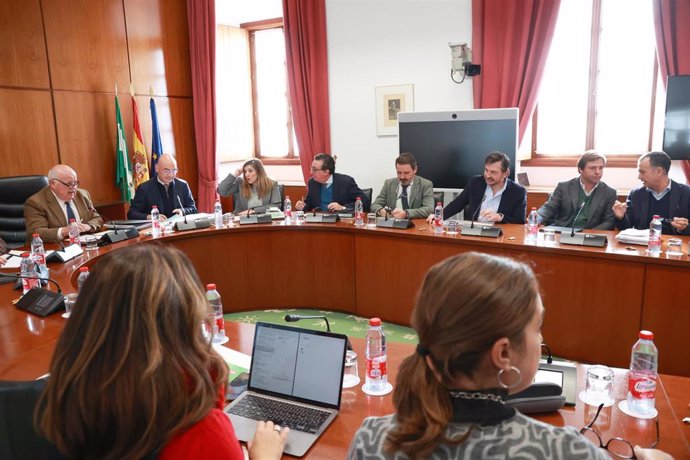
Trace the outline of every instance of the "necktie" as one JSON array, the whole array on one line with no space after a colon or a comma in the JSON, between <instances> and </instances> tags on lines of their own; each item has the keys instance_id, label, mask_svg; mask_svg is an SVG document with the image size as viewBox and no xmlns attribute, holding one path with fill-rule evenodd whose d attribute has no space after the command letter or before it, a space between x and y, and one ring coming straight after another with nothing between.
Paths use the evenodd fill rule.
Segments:
<instances>
[{"instance_id":1,"label":"necktie","mask_svg":"<svg viewBox=\"0 0 690 460\"><path fill-rule=\"evenodd\" d=\"M68 224L70 223L68 222L72 219L76 220L76 217L71 206L69 202L65 202L66 207L66 211Z\"/></svg>"},{"instance_id":2,"label":"necktie","mask_svg":"<svg viewBox=\"0 0 690 460\"><path fill-rule=\"evenodd\" d=\"M408 186L402 186L401 201L402 206L403 210L407 210L409 207L407 191Z\"/></svg>"}]
</instances>

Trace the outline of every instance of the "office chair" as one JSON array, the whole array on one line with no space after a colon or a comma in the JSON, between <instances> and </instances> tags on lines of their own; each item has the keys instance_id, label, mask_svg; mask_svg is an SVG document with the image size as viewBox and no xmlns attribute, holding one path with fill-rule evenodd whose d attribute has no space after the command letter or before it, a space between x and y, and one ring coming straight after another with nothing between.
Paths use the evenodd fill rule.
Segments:
<instances>
[{"instance_id":1,"label":"office chair","mask_svg":"<svg viewBox=\"0 0 690 460\"><path fill-rule=\"evenodd\" d=\"M441 202L442 207L443 206L445 205L444 200L445 193L442 191L434 191L433 194L434 201L434 205L435 207L436 203Z\"/></svg>"},{"instance_id":2,"label":"office chair","mask_svg":"<svg viewBox=\"0 0 690 460\"><path fill-rule=\"evenodd\" d=\"M365 188L367 189L362 189L362 193L363 192L365 196L364 205L364 210L365 212L369 212L371 207L373 190L372 188Z\"/></svg>"},{"instance_id":3,"label":"office chair","mask_svg":"<svg viewBox=\"0 0 690 460\"><path fill-rule=\"evenodd\" d=\"M26 243L26 225L24 217L24 203L31 196L49 184L47 176L34 175L32 176L20 176L0 178L0 236L7 242L8 248L14 248L22 246Z\"/></svg>"},{"instance_id":4,"label":"office chair","mask_svg":"<svg viewBox=\"0 0 690 460\"><path fill-rule=\"evenodd\" d=\"M35 380L31 381L0 381L0 458L5 460L22 459L58 459L63 458L52 444L37 433L34 427L34 410L40 394L45 384L45 380Z\"/></svg>"}]
</instances>

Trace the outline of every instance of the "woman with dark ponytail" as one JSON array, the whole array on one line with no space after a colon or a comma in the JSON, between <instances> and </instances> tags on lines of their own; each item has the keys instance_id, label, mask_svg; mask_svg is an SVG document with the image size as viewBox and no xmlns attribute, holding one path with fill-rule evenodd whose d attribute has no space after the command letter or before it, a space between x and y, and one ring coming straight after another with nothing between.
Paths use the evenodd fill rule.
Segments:
<instances>
[{"instance_id":1,"label":"woman with dark ponytail","mask_svg":"<svg viewBox=\"0 0 690 460\"><path fill-rule=\"evenodd\" d=\"M393 399L397 414L366 419L353 440L349 454L349 459L396 459L527 458L608 459L606 452L590 443L572 427L559 428L528 418L503 403L506 394L520 392L530 385L538 368L542 339L540 330L544 312L535 276L527 265L508 258L476 253L465 253L448 259L432 267L426 275L412 315L412 325L420 338L416 352L404 360L399 370ZM635 448L636 458L669 458L660 451Z\"/></svg>"}]
</instances>

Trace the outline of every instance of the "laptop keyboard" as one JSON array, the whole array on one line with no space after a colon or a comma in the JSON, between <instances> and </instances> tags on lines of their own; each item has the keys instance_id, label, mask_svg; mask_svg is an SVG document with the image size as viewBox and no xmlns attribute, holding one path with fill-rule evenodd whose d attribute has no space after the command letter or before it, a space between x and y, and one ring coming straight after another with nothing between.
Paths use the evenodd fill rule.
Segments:
<instances>
[{"instance_id":1,"label":"laptop keyboard","mask_svg":"<svg viewBox=\"0 0 690 460\"><path fill-rule=\"evenodd\" d=\"M247 394L243 399L228 409L228 413L260 421L271 421L276 424L282 426L286 426L291 429L313 434L317 432L330 415L330 412L289 403L287 402L254 396L256 395Z\"/></svg>"}]
</instances>

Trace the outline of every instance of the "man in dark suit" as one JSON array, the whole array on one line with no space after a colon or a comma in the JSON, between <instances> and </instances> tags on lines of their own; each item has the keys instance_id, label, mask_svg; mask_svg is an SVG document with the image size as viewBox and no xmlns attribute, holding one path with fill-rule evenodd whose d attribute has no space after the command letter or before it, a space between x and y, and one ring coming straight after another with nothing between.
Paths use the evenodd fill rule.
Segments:
<instances>
[{"instance_id":1,"label":"man in dark suit","mask_svg":"<svg viewBox=\"0 0 690 460\"><path fill-rule=\"evenodd\" d=\"M315 156L311 166L313 176L308 182L308 189L306 198L297 202L294 207L298 210L310 211L317 208L324 212L353 212L356 198L361 197L365 211L369 206L366 197L353 178L347 175L335 173L335 159L330 155L322 153Z\"/></svg>"},{"instance_id":2,"label":"man in dark suit","mask_svg":"<svg viewBox=\"0 0 690 460\"><path fill-rule=\"evenodd\" d=\"M615 215L617 228L621 230L632 227L639 229L648 229L654 215L658 215L664 219L662 223L662 234L690 234L688 226L690 211L690 187L671 180L668 176L671 164L671 158L664 152L650 152L641 156L638 162L638 179L643 182L643 187L632 190L629 195L626 203L615 202L612 209Z\"/></svg>"},{"instance_id":3,"label":"man in dark suit","mask_svg":"<svg viewBox=\"0 0 690 460\"><path fill-rule=\"evenodd\" d=\"M525 224L526 198L526 189L509 179L510 169L510 160L506 154L499 152L491 152L485 158L483 176L475 176L471 178L463 191L451 202L444 209L444 219L448 219L464 209L464 219L485 222ZM432 221L434 216L430 215L427 220Z\"/></svg>"},{"instance_id":4,"label":"man in dark suit","mask_svg":"<svg viewBox=\"0 0 690 460\"><path fill-rule=\"evenodd\" d=\"M140 185L137 189L128 213L128 218L134 220L150 219L151 208L156 205L160 213L160 219L166 219L174 214L181 215L198 213L187 181L175 177L178 171L176 159L171 154L162 154L156 165L156 176Z\"/></svg>"},{"instance_id":5,"label":"man in dark suit","mask_svg":"<svg viewBox=\"0 0 690 460\"><path fill-rule=\"evenodd\" d=\"M606 161L604 156L593 151L586 151L579 159L577 165L580 176L571 180L559 183L547 202L539 208L538 212L541 223L545 225L554 225L564 227L574 227L591 229L610 230L616 225L612 207L617 195L615 190L601 180Z\"/></svg>"},{"instance_id":6,"label":"man in dark suit","mask_svg":"<svg viewBox=\"0 0 690 460\"><path fill-rule=\"evenodd\" d=\"M48 173L49 185L45 187L27 199L24 206L24 215L26 223L27 241L31 241L32 234L37 232L44 242L55 242L67 237L69 232L69 219L75 219L80 233L92 233L100 230L103 224L103 219L95 209L87 191L77 188L79 184L76 173L70 166L60 164L53 167Z\"/></svg>"},{"instance_id":7,"label":"man in dark suit","mask_svg":"<svg viewBox=\"0 0 690 460\"><path fill-rule=\"evenodd\" d=\"M371 212L381 215L385 215L387 207L389 213L396 218L426 218L434 210L433 183L429 180L416 175L417 169L417 161L411 153L402 153L395 161L397 177L386 180L379 194L371 205Z\"/></svg>"}]
</instances>

